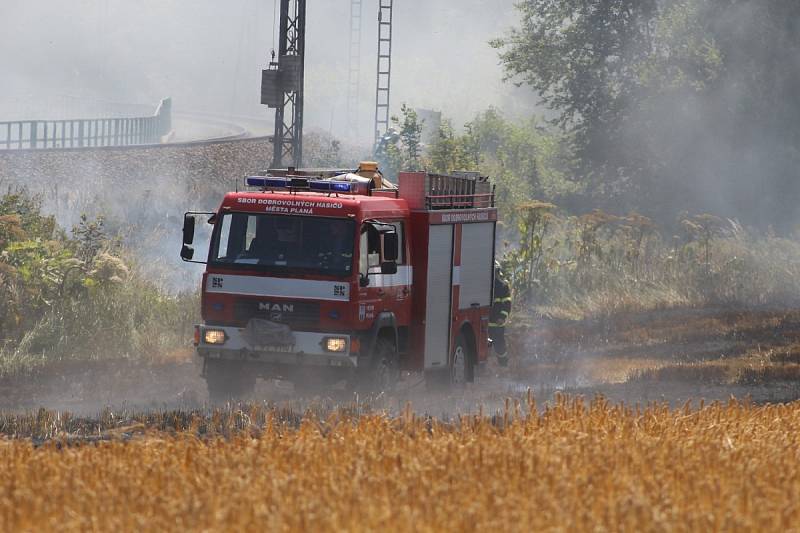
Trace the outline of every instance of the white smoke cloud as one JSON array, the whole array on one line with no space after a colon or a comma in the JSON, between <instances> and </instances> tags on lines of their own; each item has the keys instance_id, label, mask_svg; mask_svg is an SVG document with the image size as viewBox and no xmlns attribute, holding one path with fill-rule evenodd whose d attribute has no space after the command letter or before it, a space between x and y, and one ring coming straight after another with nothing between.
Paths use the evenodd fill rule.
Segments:
<instances>
[{"instance_id":1,"label":"white smoke cloud","mask_svg":"<svg viewBox=\"0 0 800 533\"><path fill-rule=\"evenodd\" d=\"M0 70L3 74L5 98L0 99L0 119L31 118L20 114L74 115L76 111L56 95L69 95L102 101L156 104L162 97L173 96L176 109L262 117L272 116L259 102L260 70L266 66L274 41L273 0L237 0L225 3L214 0L86 0L68 3L55 0L4 0L0 11ZM394 112L404 101L413 106L437 109L461 123L492 104L513 112L531 109L529 92L504 84L496 53L487 44L515 23L514 0L483 1L475 0L398 0L395 5L392 105ZM350 28L350 4L349 0L322 1L308 1L306 128L327 130L338 136L349 137L346 103ZM377 14L377 1L364 1L358 138L369 142L374 116Z\"/></svg>"}]
</instances>

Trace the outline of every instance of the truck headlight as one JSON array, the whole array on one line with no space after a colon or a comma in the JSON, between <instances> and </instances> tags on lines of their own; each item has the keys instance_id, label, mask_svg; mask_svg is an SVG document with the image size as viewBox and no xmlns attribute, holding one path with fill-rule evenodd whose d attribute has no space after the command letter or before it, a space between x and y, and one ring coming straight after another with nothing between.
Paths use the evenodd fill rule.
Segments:
<instances>
[{"instance_id":1,"label":"truck headlight","mask_svg":"<svg viewBox=\"0 0 800 533\"><path fill-rule=\"evenodd\" d=\"M226 333L222 330L214 329L205 329L203 337L205 343L213 345L221 345L225 343L227 339Z\"/></svg>"},{"instance_id":2,"label":"truck headlight","mask_svg":"<svg viewBox=\"0 0 800 533\"><path fill-rule=\"evenodd\" d=\"M334 352L338 353L345 352L347 348L347 339L340 337L327 337L324 341L324 346L327 352Z\"/></svg>"}]
</instances>

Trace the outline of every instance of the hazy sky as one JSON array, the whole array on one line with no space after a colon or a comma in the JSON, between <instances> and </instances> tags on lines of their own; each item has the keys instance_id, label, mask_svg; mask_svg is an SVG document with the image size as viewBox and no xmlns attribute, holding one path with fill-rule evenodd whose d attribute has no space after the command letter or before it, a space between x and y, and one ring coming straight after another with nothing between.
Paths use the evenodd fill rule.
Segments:
<instances>
[{"instance_id":1,"label":"hazy sky","mask_svg":"<svg viewBox=\"0 0 800 533\"><path fill-rule=\"evenodd\" d=\"M7 95L0 104L3 114L42 112L55 113L66 95L121 102L157 102L161 97L172 96L178 109L259 116L272 116L259 103L260 70L266 65L273 42L275 0L70 0L1 0L0 11L0 70ZM515 23L514 0L395 0L395 28L392 107L396 109L402 103L441 110L460 124L491 104L513 113L529 113L533 100L529 92L503 83L496 52L486 43ZM350 0L308 0L308 32L306 66L306 125L345 136ZM369 137L372 126L375 88L377 0L364 0L359 136Z\"/></svg>"}]
</instances>

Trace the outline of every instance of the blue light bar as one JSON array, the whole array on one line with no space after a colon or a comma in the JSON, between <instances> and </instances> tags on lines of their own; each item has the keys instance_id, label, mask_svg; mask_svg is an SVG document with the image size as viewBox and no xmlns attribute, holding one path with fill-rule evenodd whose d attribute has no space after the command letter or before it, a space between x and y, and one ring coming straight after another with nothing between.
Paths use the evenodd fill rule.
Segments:
<instances>
[{"instance_id":1,"label":"blue light bar","mask_svg":"<svg viewBox=\"0 0 800 533\"><path fill-rule=\"evenodd\" d=\"M310 189L314 191L345 193L351 193L353 184L349 182L335 181L326 180L324 181L310 181L309 184Z\"/></svg>"},{"instance_id":2,"label":"blue light bar","mask_svg":"<svg viewBox=\"0 0 800 533\"><path fill-rule=\"evenodd\" d=\"M257 176L249 176L245 178L247 186L265 189L289 189L306 188L316 192L343 193L352 193L356 184L352 182L324 180L308 180L304 178L269 177Z\"/></svg>"},{"instance_id":3,"label":"blue light bar","mask_svg":"<svg viewBox=\"0 0 800 533\"><path fill-rule=\"evenodd\" d=\"M340 192L351 192L355 184L347 182L332 182L331 185L333 191Z\"/></svg>"},{"instance_id":4,"label":"blue light bar","mask_svg":"<svg viewBox=\"0 0 800 533\"><path fill-rule=\"evenodd\" d=\"M291 182L286 178L267 177L255 176L246 177L247 186L263 188L289 188Z\"/></svg>"}]
</instances>

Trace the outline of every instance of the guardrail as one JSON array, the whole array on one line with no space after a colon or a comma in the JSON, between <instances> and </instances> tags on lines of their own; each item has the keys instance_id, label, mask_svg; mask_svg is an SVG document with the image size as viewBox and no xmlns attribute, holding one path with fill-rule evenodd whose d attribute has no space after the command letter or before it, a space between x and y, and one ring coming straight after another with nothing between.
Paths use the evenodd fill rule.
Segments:
<instances>
[{"instance_id":1,"label":"guardrail","mask_svg":"<svg viewBox=\"0 0 800 533\"><path fill-rule=\"evenodd\" d=\"M167 98L161 101L154 115L141 117L52 120L39 120L0 122L0 150L29 149L49 149L160 144L162 136L168 135L172 128L171 98Z\"/></svg>"}]
</instances>

